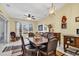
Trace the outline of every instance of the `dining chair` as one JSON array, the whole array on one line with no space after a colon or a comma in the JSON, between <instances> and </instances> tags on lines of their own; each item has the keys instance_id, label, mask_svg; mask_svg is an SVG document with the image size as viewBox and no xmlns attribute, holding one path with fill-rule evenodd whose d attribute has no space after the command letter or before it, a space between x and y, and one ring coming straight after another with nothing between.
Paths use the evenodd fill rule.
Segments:
<instances>
[{"instance_id":1,"label":"dining chair","mask_svg":"<svg viewBox=\"0 0 79 59\"><path fill-rule=\"evenodd\" d=\"M21 56L25 56L26 54L26 50L24 40L22 35L20 35L20 40L21 40L20 44L21 42L21 47L20 48L16 50L15 48L12 53L14 55Z\"/></svg>"},{"instance_id":2,"label":"dining chair","mask_svg":"<svg viewBox=\"0 0 79 59\"><path fill-rule=\"evenodd\" d=\"M28 32L29 37L34 37L34 33L30 32L29 34Z\"/></svg>"},{"instance_id":3,"label":"dining chair","mask_svg":"<svg viewBox=\"0 0 79 59\"><path fill-rule=\"evenodd\" d=\"M41 55L49 56L52 55L56 55L56 51L57 45L58 40L56 39L52 39L47 43L47 47L40 50Z\"/></svg>"},{"instance_id":4,"label":"dining chair","mask_svg":"<svg viewBox=\"0 0 79 59\"><path fill-rule=\"evenodd\" d=\"M20 35L22 44L21 49L22 47L22 56L25 56L26 54L26 50L24 40L22 35Z\"/></svg>"},{"instance_id":5,"label":"dining chair","mask_svg":"<svg viewBox=\"0 0 79 59\"><path fill-rule=\"evenodd\" d=\"M36 51L35 47L34 47L32 42L30 41L28 42L30 43L25 45L25 43L22 35L21 35L22 47L22 54L23 56L28 55L33 55L33 51L34 53ZM29 40L28 37L27 39ZM30 53L29 54L29 52L30 52Z\"/></svg>"},{"instance_id":6,"label":"dining chair","mask_svg":"<svg viewBox=\"0 0 79 59\"><path fill-rule=\"evenodd\" d=\"M10 32L11 41L13 42L16 41L16 33L14 32Z\"/></svg>"},{"instance_id":7,"label":"dining chair","mask_svg":"<svg viewBox=\"0 0 79 59\"><path fill-rule=\"evenodd\" d=\"M21 41L22 44L20 50L19 48L17 52L15 48L14 52L11 54L16 55L17 53L17 56L27 56L32 55L32 53L36 51L32 45L32 42L31 44L29 43L25 44L25 43L24 39L22 35L20 35ZM27 39L26 38L26 40L27 40Z\"/></svg>"}]
</instances>

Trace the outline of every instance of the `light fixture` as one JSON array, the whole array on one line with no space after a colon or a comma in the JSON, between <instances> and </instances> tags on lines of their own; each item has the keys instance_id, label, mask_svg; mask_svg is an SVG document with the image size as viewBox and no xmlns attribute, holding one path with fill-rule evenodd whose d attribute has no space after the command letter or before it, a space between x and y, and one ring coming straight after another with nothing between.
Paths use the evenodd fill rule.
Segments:
<instances>
[{"instance_id":1,"label":"light fixture","mask_svg":"<svg viewBox=\"0 0 79 59\"><path fill-rule=\"evenodd\" d=\"M55 11L55 7L53 3L52 4L49 10L49 14L53 14Z\"/></svg>"},{"instance_id":2,"label":"light fixture","mask_svg":"<svg viewBox=\"0 0 79 59\"><path fill-rule=\"evenodd\" d=\"M27 20L32 20L31 16L29 15L31 14L26 14L23 16L25 16Z\"/></svg>"},{"instance_id":3,"label":"light fixture","mask_svg":"<svg viewBox=\"0 0 79 59\"><path fill-rule=\"evenodd\" d=\"M32 19L30 14L29 13L27 19L29 20L33 20Z\"/></svg>"},{"instance_id":4,"label":"light fixture","mask_svg":"<svg viewBox=\"0 0 79 59\"><path fill-rule=\"evenodd\" d=\"M27 17L27 20L32 20L32 18L31 17Z\"/></svg>"},{"instance_id":5,"label":"light fixture","mask_svg":"<svg viewBox=\"0 0 79 59\"><path fill-rule=\"evenodd\" d=\"M26 14L23 16L25 16L27 20L34 20L36 18L30 14Z\"/></svg>"}]
</instances>

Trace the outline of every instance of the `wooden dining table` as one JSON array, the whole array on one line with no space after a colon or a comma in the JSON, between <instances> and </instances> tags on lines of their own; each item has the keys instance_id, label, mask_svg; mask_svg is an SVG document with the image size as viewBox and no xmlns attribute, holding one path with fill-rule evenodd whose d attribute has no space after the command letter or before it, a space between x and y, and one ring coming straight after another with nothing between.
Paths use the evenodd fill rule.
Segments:
<instances>
[{"instance_id":1,"label":"wooden dining table","mask_svg":"<svg viewBox=\"0 0 79 59\"><path fill-rule=\"evenodd\" d=\"M35 38L31 37L29 39L34 45L37 49L37 57L39 54L39 49L40 51L39 47L43 44L48 42L48 39L44 37L40 37L42 38L38 41L35 40Z\"/></svg>"},{"instance_id":2,"label":"wooden dining table","mask_svg":"<svg viewBox=\"0 0 79 59\"><path fill-rule=\"evenodd\" d=\"M48 39L44 37L42 37L39 41L35 41L35 38L32 37L28 39L37 46L39 46L44 43L47 43L48 41Z\"/></svg>"}]
</instances>

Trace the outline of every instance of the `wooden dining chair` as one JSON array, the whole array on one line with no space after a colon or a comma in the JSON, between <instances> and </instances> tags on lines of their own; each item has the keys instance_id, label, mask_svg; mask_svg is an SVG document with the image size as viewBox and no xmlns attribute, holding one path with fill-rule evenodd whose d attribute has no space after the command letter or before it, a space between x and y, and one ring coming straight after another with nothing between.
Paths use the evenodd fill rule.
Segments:
<instances>
[{"instance_id":1,"label":"wooden dining chair","mask_svg":"<svg viewBox=\"0 0 79 59\"><path fill-rule=\"evenodd\" d=\"M34 37L34 33L30 32L29 34L28 32L29 37Z\"/></svg>"},{"instance_id":2,"label":"wooden dining chair","mask_svg":"<svg viewBox=\"0 0 79 59\"><path fill-rule=\"evenodd\" d=\"M22 56L25 56L26 54L26 50L24 40L22 35L20 35L22 44Z\"/></svg>"},{"instance_id":3,"label":"wooden dining chair","mask_svg":"<svg viewBox=\"0 0 79 59\"><path fill-rule=\"evenodd\" d=\"M28 56L33 55L31 56L35 55L34 52L36 51L35 47L34 47L32 42L29 42L29 44L25 44L25 43L24 39L22 35L20 35L22 46L21 44L21 49L17 51L15 49L13 53L12 52L13 55L17 54L19 56Z\"/></svg>"},{"instance_id":4,"label":"wooden dining chair","mask_svg":"<svg viewBox=\"0 0 79 59\"><path fill-rule=\"evenodd\" d=\"M34 47L32 42L29 41L29 44L25 45L25 43L22 35L19 37L21 37L22 45L22 56L30 55L34 55L32 53L36 51L35 47ZM27 37L27 39L28 39L28 38ZM29 52L30 52L30 53L29 54Z\"/></svg>"},{"instance_id":5,"label":"wooden dining chair","mask_svg":"<svg viewBox=\"0 0 79 59\"><path fill-rule=\"evenodd\" d=\"M57 39L53 39L51 40L47 43L47 47L40 50L41 55L49 56L52 55L56 55L56 51L57 45L58 40Z\"/></svg>"},{"instance_id":6,"label":"wooden dining chair","mask_svg":"<svg viewBox=\"0 0 79 59\"><path fill-rule=\"evenodd\" d=\"M36 47L29 39L30 38L27 38L29 42L29 45L24 47L27 49L28 53L30 52L30 55L35 56L37 52L37 48Z\"/></svg>"},{"instance_id":7,"label":"wooden dining chair","mask_svg":"<svg viewBox=\"0 0 79 59\"><path fill-rule=\"evenodd\" d=\"M14 32L10 32L11 41L13 42L16 41L16 33Z\"/></svg>"},{"instance_id":8,"label":"wooden dining chair","mask_svg":"<svg viewBox=\"0 0 79 59\"><path fill-rule=\"evenodd\" d=\"M27 55L26 54L26 50L24 40L22 35L20 35L20 39L22 44L20 48L16 50L16 49L13 50L12 55L23 56Z\"/></svg>"}]
</instances>

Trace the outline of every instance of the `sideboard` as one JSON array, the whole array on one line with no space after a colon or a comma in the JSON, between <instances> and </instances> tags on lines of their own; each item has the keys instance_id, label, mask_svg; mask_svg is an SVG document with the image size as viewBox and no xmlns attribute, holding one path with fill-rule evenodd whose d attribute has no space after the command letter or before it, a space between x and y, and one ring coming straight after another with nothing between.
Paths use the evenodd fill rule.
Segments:
<instances>
[{"instance_id":1,"label":"sideboard","mask_svg":"<svg viewBox=\"0 0 79 59\"><path fill-rule=\"evenodd\" d=\"M79 48L79 37L75 36L64 35L64 50L65 52L67 47L68 48L70 46L74 47Z\"/></svg>"}]
</instances>

